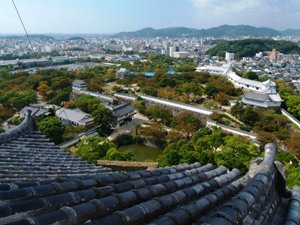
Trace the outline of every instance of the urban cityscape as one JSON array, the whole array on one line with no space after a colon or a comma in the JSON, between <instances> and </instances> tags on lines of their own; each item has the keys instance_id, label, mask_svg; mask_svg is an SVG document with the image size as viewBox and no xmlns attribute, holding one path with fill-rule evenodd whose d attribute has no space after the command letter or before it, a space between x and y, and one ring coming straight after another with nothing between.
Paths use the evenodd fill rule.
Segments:
<instances>
[{"instance_id":1,"label":"urban cityscape","mask_svg":"<svg viewBox=\"0 0 300 225\"><path fill-rule=\"evenodd\" d=\"M226 4L220 1L190 0L159 1L115 0L100 3L94 0L60 3L56 0L48 2L13 0L0 2L0 84L0 224L23 225L67 224L114 225L124 224L179 225L199 224L214 225L252 224L271 225L300 225L300 28L298 24L300 6L297 1L289 0L285 2L256 0L252 2L231 0ZM156 18L145 12L157 8ZM68 8L68 15L58 14ZM208 20L209 10L213 19ZM266 17L268 13L277 18ZM35 9L36 15L30 14Z\"/></svg>"}]
</instances>

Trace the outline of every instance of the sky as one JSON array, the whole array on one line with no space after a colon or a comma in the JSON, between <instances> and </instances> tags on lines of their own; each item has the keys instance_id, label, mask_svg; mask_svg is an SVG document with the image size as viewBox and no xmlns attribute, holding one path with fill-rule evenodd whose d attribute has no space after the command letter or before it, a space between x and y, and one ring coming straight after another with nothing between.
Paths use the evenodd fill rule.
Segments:
<instances>
[{"instance_id":1,"label":"sky","mask_svg":"<svg viewBox=\"0 0 300 225\"><path fill-rule=\"evenodd\" d=\"M147 27L161 28L181 26L201 29L214 27L225 24L236 25L243 24L252 25L258 27L268 27L280 30L291 28L300 29L300 0L14 0L18 8L24 23L29 33L90 33L109 34L124 31L133 31ZM22 34L23 30L11 0L0 0L0 34Z\"/></svg>"}]
</instances>

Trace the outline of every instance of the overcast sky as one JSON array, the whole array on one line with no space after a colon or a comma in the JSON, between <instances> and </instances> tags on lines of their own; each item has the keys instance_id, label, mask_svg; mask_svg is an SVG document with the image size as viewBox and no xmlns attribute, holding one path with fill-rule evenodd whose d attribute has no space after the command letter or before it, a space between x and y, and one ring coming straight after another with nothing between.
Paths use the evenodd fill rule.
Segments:
<instances>
[{"instance_id":1,"label":"overcast sky","mask_svg":"<svg viewBox=\"0 0 300 225\"><path fill-rule=\"evenodd\" d=\"M289 28L293 28L300 29L300 0L14 0L17 6L29 33L113 33L123 31L133 31L146 27L161 28L179 26L198 28L208 28L225 24L233 25L244 24L260 27L264 26L281 30ZM0 33L24 33L15 11L11 0L0 0Z\"/></svg>"}]
</instances>

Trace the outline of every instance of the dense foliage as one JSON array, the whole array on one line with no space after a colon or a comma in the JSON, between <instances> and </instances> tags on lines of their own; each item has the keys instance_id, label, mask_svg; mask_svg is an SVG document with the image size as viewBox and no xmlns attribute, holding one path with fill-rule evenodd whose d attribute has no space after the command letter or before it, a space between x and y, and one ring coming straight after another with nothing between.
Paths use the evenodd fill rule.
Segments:
<instances>
[{"instance_id":1,"label":"dense foliage","mask_svg":"<svg viewBox=\"0 0 300 225\"><path fill-rule=\"evenodd\" d=\"M236 168L240 169L244 174L247 170L251 160L255 158L260 154L256 146L243 138L227 135L218 129L203 128L194 133L191 140L181 140L177 142L169 144L165 147L163 154L160 161L161 165L172 165L182 163L188 163L199 162L202 164L212 163L218 165L223 165L231 169Z\"/></svg>"},{"instance_id":2,"label":"dense foliage","mask_svg":"<svg viewBox=\"0 0 300 225\"><path fill-rule=\"evenodd\" d=\"M47 137L51 139L53 142L57 144L61 142L63 138L63 134L64 130L65 129L60 120L55 117L46 117L39 122L38 125L39 130Z\"/></svg>"},{"instance_id":3,"label":"dense foliage","mask_svg":"<svg viewBox=\"0 0 300 225\"><path fill-rule=\"evenodd\" d=\"M119 152L116 150L116 146L111 142L107 141L105 138L101 137L89 137L80 141L76 146L77 150L76 149L75 155L80 157L83 159L88 161L92 163L96 163L96 161L100 159L115 160L129 161L133 160L133 153L129 152L124 152L126 153Z\"/></svg>"},{"instance_id":4,"label":"dense foliage","mask_svg":"<svg viewBox=\"0 0 300 225\"><path fill-rule=\"evenodd\" d=\"M225 56L225 52L230 52L235 53L236 58L237 57L251 57L255 56L255 53L259 52L270 51L273 49L275 49L283 53L287 54L296 53L300 53L300 47L295 43L288 41L278 41L267 39L245 39L247 40L242 40L230 41L224 40L220 42L215 46L207 51L206 53L213 56L217 55L220 56L224 57Z\"/></svg>"}]
</instances>

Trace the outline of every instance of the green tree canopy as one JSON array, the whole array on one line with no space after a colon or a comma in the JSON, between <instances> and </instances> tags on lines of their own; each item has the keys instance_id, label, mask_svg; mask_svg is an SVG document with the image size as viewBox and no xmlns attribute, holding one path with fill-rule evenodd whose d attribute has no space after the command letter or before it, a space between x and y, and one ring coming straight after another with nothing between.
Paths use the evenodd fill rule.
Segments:
<instances>
[{"instance_id":1,"label":"green tree canopy","mask_svg":"<svg viewBox=\"0 0 300 225\"><path fill-rule=\"evenodd\" d=\"M60 120L55 117L46 117L39 122L38 125L39 130L47 137L51 139L53 142L57 144L61 142L63 137L64 127Z\"/></svg>"},{"instance_id":2,"label":"green tree canopy","mask_svg":"<svg viewBox=\"0 0 300 225\"><path fill-rule=\"evenodd\" d=\"M96 163L97 160L100 159L104 158L109 150L115 148L115 145L111 142L107 141L105 138L101 137L87 137L79 142L76 146L77 150L78 149L75 153L75 155L80 157L83 159L88 161L92 163Z\"/></svg>"},{"instance_id":3,"label":"green tree canopy","mask_svg":"<svg viewBox=\"0 0 300 225\"><path fill-rule=\"evenodd\" d=\"M115 118L113 118L113 117L110 110L104 106L100 104L99 104L96 109L92 112L92 115L96 124L100 127L100 132L102 133L106 133L114 126L115 122Z\"/></svg>"}]
</instances>

